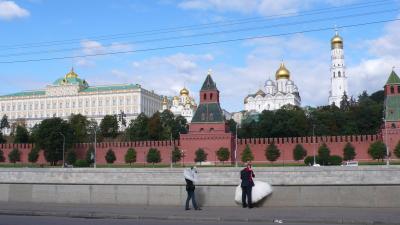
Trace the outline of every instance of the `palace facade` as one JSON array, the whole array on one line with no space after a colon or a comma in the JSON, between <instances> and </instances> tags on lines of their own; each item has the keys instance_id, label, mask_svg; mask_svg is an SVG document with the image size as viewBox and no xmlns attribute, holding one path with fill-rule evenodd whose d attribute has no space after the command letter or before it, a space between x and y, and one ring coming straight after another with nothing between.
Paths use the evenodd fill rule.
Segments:
<instances>
[{"instance_id":1,"label":"palace facade","mask_svg":"<svg viewBox=\"0 0 400 225\"><path fill-rule=\"evenodd\" d=\"M25 91L7 95L0 96L0 115L6 115L11 125L16 122L25 124L26 128L31 128L45 119L53 117L58 117L66 119L72 114L81 114L100 123L101 119L106 115L114 115L119 114L124 115L124 119L128 122L139 114L144 113L149 116L161 109L162 103L162 97L151 91L146 90L138 84L120 84L104 86L90 86L86 80L82 79L72 70L64 76L58 79L52 84L48 85L42 90ZM4 133L9 134L11 129L6 129Z\"/></svg>"}]
</instances>

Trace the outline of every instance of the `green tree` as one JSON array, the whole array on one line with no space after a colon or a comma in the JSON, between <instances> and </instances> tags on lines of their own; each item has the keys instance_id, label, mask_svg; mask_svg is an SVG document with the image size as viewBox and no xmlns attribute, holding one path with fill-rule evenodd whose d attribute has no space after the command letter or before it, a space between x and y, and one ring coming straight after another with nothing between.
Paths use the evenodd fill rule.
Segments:
<instances>
[{"instance_id":1,"label":"green tree","mask_svg":"<svg viewBox=\"0 0 400 225\"><path fill-rule=\"evenodd\" d=\"M179 134L186 134L188 131L188 126L186 118L180 115L175 118L175 126L173 130L173 138L175 139L179 139Z\"/></svg>"},{"instance_id":2,"label":"green tree","mask_svg":"<svg viewBox=\"0 0 400 225\"><path fill-rule=\"evenodd\" d=\"M15 164L15 163L20 161L20 152L18 148L13 148L13 150L8 154L9 160L10 162Z\"/></svg>"},{"instance_id":3,"label":"green tree","mask_svg":"<svg viewBox=\"0 0 400 225\"><path fill-rule=\"evenodd\" d=\"M196 163L199 162L201 166L201 163L207 160L207 153L203 150L205 149L200 148L196 150L195 154L195 158L194 160Z\"/></svg>"},{"instance_id":4,"label":"green tree","mask_svg":"<svg viewBox=\"0 0 400 225\"><path fill-rule=\"evenodd\" d=\"M276 161L280 156L280 151L277 146L273 143L272 143L266 148L265 153L265 155L266 159L272 162Z\"/></svg>"},{"instance_id":5,"label":"green tree","mask_svg":"<svg viewBox=\"0 0 400 225\"><path fill-rule=\"evenodd\" d=\"M140 113L135 120L131 120L129 127L126 130L126 135L130 141L146 140L149 138L148 133L148 127L149 119L144 113Z\"/></svg>"},{"instance_id":6,"label":"green tree","mask_svg":"<svg viewBox=\"0 0 400 225\"><path fill-rule=\"evenodd\" d=\"M10 128L10 124L9 124L7 115L5 114L4 114L1 120L0 125L0 130L4 129L5 128Z\"/></svg>"},{"instance_id":7,"label":"green tree","mask_svg":"<svg viewBox=\"0 0 400 225\"><path fill-rule=\"evenodd\" d=\"M329 162L330 160L330 165L335 166L341 165L343 160L341 156L336 155L332 155L331 157L330 155L330 159Z\"/></svg>"},{"instance_id":8,"label":"green tree","mask_svg":"<svg viewBox=\"0 0 400 225\"><path fill-rule=\"evenodd\" d=\"M224 165L224 162L228 160L230 156L230 152L228 148L221 147L216 153L217 155L218 160L222 162Z\"/></svg>"},{"instance_id":9,"label":"green tree","mask_svg":"<svg viewBox=\"0 0 400 225\"><path fill-rule=\"evenodd\" d=\"M116 160L116 156L113 150L111 149L110 149L106 152L105 159L108 164L113 164Z\"/></svg>"},{"instance_id":10,"label":"green tree","mask_svg":"<svg viewBox=\"0 0 400 225\"><path fill-rule=\"evenodd\" d=\"M330 159L330 150L326 144L327 143L323 143L318 149L318 157L321 165L329 165Z\"/></svg>"},{"instance_id":11,"label":"green tree","mask_svg":"<svg viewBox=\"0 0 400 225\"><path fill-rule=\"evenodd\" d=\"M182 152L181 151L178 147L174 147L173 151L172 152L172 161L173 163L177 163L177 162L181 161L182 156Z\"/></svg>"},{"instance_id":12,"label":"green tree","mask_svg":"<svg viewBox=\"0 0 400 225\"><path fill-rule=\"evenodd\" d=\"M2 132L0 130L0 145L2 143L6 143L6 139L4 137Z\"/></svg>"},{"instance_id":13,"label":"green tree","mask_svg":"<svg viewBox=\"0 0 400 225\"><path fill-rule=\"evenodd\" d=\"M295 161L303 160L307 155L307 152L301 144L297 144L293 150L293 157Z\"/></svg>"},{"instance_id":14,"label":"green tree","mask_svg":"<svg viewBox=\"0 0 400 225\"><path fill-rule=\"evenodd\" d=\"M348 142L345 146L343 150L343 160L347 161L351 160L355 160L354 159L356 155L355 149L353 145L352 144Z\"/></svg>"},{"instance_id":15,"label":"green tree","mask_svg":"<svg viewBox=\"0 0 400 225\"><path fill-rule=\"evenodd\" d=\"M71 149L66 152L66 156L65 160L67 164L68 163L70 165L74 165L77 159L76 151L72 149Z\"/></svg>"},{"instance_id":16,"label":"green tree","mask_svg":"<svg viewBox=\"0 0 400 225\"><path fill-rule=\"evenodd\" d=\"M37 162L39 157L39 153L40 149L38 147L34 146L31 150L28 155L28 161L32 163L36 163Z\"/></svg>"},{"instance_id":17,"label":"green tree","mask_svg":"<svg viewBox=\"0 0 400 225\"><path fill-rule=\"evenodd\" d=\"M16 129L14 140L14 143L28 143L29 141L29 133L27 129L23 126L18 125Z\"/></svg>"},{"instance_id":18,"label":"green tree","mask_svg":"<svg viewBox=\"0 0 400 225\"><path fill-rule=\"evenodd\" d=\"M162 126L160 115L159 111L153 114L153 115L149 120L148 126L149 138L152 140L161 140L164 130Z\"/></svg>"},{"instance_id":19,"label":"green tree","mask_svg":"<svg viewBox=\"0 0 400 225\"><path fill-rule=\"evenodd\" d=\"M228 120L227 122L229 129L229 131L234 135L236 135L236 129L237 123L232 119Z\"/></svg>"},{"instance_id":20,"label":"green tree","mask_svg":"<svg viewBox=\"0 0 400 225\"><path fill-rule=\"evenodd\" d=\"M173 137L173 133L175 133L176 127L175 121L175 117L173 113L169 110L164 110L164 111L160 113L160 121L162 129L162 131L160 135L160 139L163 140L170 139Z\"/></svg>"},{"instance_id":21,"label":"green tree","mask_svg":"<svg viewBox=\"0 0 400 225\"><path fill-rule=\"evenodd\" d=\"M5 160L4 153L2 149L0 149L0 162L5 162Z\"/></svg>"},{"instance_id":22,"label":"green tree","mask_svg":"<svg viewBox=\"0 0 400 225\"><path fill-rule=\"evenodd\" d=\"M394 150L394 153L397 158L400 158L400 141L399 141L396 146Z\"/></svg>"},{"instance_id":23,"label":"green tree","mask_svg":"<svg viewBox=\"0 0 400 225\"><path fill-rule=\"evenodd\" d=\"M125 162L130 164L131 166L132 164L132 163L136 162L136 158L137 154L136 150L133 148L129 148L126 153L125 156Z\"/></svg>"},{"instance_id":24,"label":"green tree","mask_svg":"<svg viewBox=\"0 0 400 225\"><path fill-rule=\"evenodd\" d=\"M161 155L160 151L156 148L150 148L147 154L147 163L152 163L154 167L154 164L157 163L161 162Z\"/></svg>"},{"instance_id":25,"label":"green tree","mask_svg":"<svg viewBox=\"0 0 400 225\"><path fill-rule=\"evenodd\" d=\"M249 145L247 144L245 149L244 150L241 154L241 158L242 162L246 162L254 160L254 157Z\"/></svg>"},{"instance_id":26,"label":"green tree","mask_svg":"<svg viewBox=\"0 0 400 225\"><path fill-rule=\"evenodd\" d=\"M89 147L87 151L86 150L85 160L89 166L90 165L93 164L95 161L95 149L93 145L89 145Z\"/></svg>"},{"instance_id":27,"label":"green tree","mask_svg":"<svg viewBox=\"0 0 400 225\"><path fill-rule=\"evenodd\" d=\"M84 116L80 114L72 114L69 118L69 123L70 125L73 130L76 142L79 143L86 143L88 140L89 125L90 123L86 116Z\"/></svg>"},{"instance_id":28,"label":"green tree","mask_svg":"<svg viewBox=\"0 0 400 225\"><path fill-rule=\"evenodd\" d=\"M105 115L100 124L100 129L101 135L102 137L111 138L116 138L118 135L119 126L118 122L117 117L116 115Z\"/></svg>"},{"instance_id":29,"label":"green tree","mask_svg":"<svg viewBox=\"0 0 400 225\"><path fill-rule=\"evenodd\" d=\"M369 155L375 160L375 159L384 161L383 160L386 156L386 145L381 141L377 141L373 143L372 143L369 148L368 151Z\"/></svg>"},{"instance_id":30,"label":"green tree","mask_svg":"<svg viewBox=\"0 0 400 225\"><path fill-rule=\"evenodd\" d=\"M50 165L56 165L57 162L63 158L63 142L64 142L62 134L65 136L65 149L70 149L75 142L75 138L73 134L73 130L67 122L57 117L53 117L55 118L46 119L41 122L38 127L34 129L32 135L34 138L35 144L38 148L43 149L46 160L52 164Z\"/></svg>"}]
</instances>

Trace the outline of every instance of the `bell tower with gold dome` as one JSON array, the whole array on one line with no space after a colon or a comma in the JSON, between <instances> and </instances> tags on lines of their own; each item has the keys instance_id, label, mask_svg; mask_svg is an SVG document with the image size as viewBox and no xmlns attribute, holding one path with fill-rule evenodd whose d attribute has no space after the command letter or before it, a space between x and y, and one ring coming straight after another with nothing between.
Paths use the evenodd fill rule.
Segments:
<instances>
[{"instance_id":1,"label":"bell tower with gold dome","mask_svg":"<svg viewBox=\"0 0 400 225\"><path fill-rule=\"evenodd\" d=\"M339 36L337 30L335 36L331 40L331 66L330 70L331 78L331 88L328 101L329 105L334 104L339 107L342 100L344 93L348 94L347 75L345 71L345 66L343 44L343 39Z\"/></svg>"}]
</instances>

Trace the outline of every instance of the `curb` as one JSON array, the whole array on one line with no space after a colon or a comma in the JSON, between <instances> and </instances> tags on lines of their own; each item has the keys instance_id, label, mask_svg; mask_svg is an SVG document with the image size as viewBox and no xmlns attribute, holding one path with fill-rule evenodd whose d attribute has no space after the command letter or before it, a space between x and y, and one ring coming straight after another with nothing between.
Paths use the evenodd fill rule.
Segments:
<instances>
[{"instance_id":1,"label":"curb","mask_svg":"<svg viewBox=\"0 0 400 225\"><path fill-rule=\"evenodd\" d=\"M22 210L15 211L7 210L0 210L0 215L27 216L44 216L59 217L74 218L97 219L122 219L145 220L165 220L184 221L207 222L213 221L218 222L247 222L260 223L271 222L279 224L280 223L276 220L280 220L284 223L294 223L315 224L319 223L340 224L359 224L365 225L369 224L390 225L398 225L398 223L392 222L376 221L357 219L355 220L339 218L337 219L312 219L298 218L300 219L290 218L286 219L282 218L267 218L263 219L245 218L235 219L237 218L221 217L201 217L179 216L147 216L129 215L113 214L90 212L56 212L44 211Z\"/></svg>"}]
</instances>

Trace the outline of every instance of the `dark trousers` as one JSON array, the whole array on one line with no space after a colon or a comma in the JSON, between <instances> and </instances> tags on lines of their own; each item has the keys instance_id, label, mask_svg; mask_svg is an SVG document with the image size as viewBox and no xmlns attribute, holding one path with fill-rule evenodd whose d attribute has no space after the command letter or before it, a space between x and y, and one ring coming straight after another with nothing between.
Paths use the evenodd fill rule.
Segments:
<instances>
[{"instance_id":1,"label":"dark trousers","mask_svg":"<svg viewBox=\"0 0 400 225\"><path fill-rule=\"evenodd\" d=\"M187 190L187 196L185 208L188 209L189 209L189 202L191 198L192 200L192 204L195 210L196 209L198 208L197 203L195 197L195 195L194 190Z\"/></svg>"},{"instance_id":2,"label":"dark trousers","mask_svg":"<svg viewBox=\"0 0 400 225\"><path fill-rule=\"evenodd\" d=\"M245 186L247 187L242 187L242 206L245 207L252 207L252 186ZM246 195L247 197L247 205L246 202Z\"/></svg>"}]
</instances>

